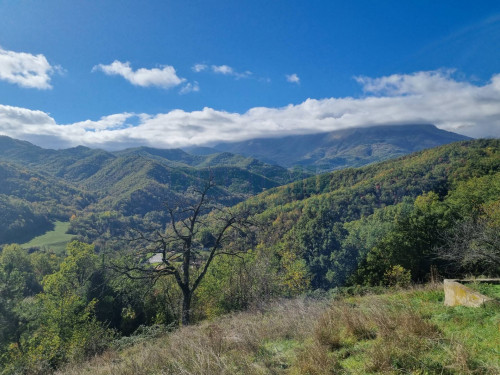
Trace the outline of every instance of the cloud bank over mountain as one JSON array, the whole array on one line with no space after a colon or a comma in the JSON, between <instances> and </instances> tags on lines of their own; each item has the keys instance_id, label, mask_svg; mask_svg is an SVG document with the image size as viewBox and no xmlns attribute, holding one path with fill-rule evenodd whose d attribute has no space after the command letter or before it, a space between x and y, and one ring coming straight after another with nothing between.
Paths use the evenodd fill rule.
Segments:
<instances>
[{"instance_id":1,"label":"cloud bank over mountain","mask_svg":"<svg viewBox=\"0 0 500 375\"><path fill-rule=\"evenodd\" d=\"M452 70L438 70L386 76L377 78L365 77L356 77L364 92L360 98L349 97L318 99L308 99L301 103L278 108L255 107L242 114L207 108L197 111L173 110L167 113L152 114L122 113L105 116L97 120L88 120L70 124L59 124L47 113L29 109L0 105L0 134L30 141L41 146L54 148L81 145L113 149L142 145L166 148L207 144L224 141L238 141L258 137L265 137L295 134L305 134L349 128L387 124L400 124L431 123L443 129L474 137L500 137L500 74L495 74L488 83L478 83L457 79Z\"/></svg>"}]
</instances>

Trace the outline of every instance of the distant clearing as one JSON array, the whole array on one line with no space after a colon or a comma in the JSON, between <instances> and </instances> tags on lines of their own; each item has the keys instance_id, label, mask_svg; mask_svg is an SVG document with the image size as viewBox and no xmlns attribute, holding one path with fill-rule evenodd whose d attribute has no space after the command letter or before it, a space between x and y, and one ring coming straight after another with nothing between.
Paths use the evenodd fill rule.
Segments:
<instances>
[{"instance_id":1,"label":"distant clearing","mask_svg":"<svg viewBox=\"0 0 500 375\"><path fill-rule=\"evenodd\" d=\"M68 230L70 223L66 222L56 221L54 230L49 231L44 234L34 238L30 241L26 243L21 245L23 248L40 247L48 248L52 249L58 253L64 253L67 243L70 242L73 237L73 234L67 234L66 231Z\"/></svg>"}]
</instances>

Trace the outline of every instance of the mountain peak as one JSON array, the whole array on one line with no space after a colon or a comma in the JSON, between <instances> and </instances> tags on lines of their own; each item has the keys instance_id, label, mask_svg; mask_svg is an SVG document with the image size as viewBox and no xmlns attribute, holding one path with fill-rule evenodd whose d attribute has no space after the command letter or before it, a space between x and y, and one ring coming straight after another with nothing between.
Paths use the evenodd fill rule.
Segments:
<instances>
[{"instance_id":1,"label":"mountain peak","mask_svg":"<svg viewBox=\"0 0 500 375\"><path fill-rule=\"evenodd\" d=\"M260 138L239 142L218 144L214 148L220 151L227 151L253 157L266 162L280 165L286 167L301 166L318 172L339 169L351 166L360 166L374 162L404 155L413 152L457 141L471 139L468 137L442 130L431 124L410 124L406 125L385 125L344 129L330 132L302 135L292 135L276 138Z\"/></svg>"}]
</instances>

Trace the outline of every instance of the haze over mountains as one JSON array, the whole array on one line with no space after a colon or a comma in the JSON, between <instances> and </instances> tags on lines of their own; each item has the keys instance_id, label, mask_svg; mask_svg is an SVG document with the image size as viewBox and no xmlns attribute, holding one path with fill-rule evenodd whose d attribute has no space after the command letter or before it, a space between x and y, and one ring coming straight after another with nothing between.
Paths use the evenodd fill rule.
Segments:
<instances>
[{"instance_id":1,"label":"haze over mountains","mask_svg":"<svg viewBox=\"0 0 500 375\"><path fill-rule=\"evenodd\" d=\"M299 166L319 172L323 172L348 167L356 167L421 150L457 141L470 139L469 137L442 130L430 124L418 124L414 125L392 125L362 128L355 128L323 133L304 135L295 135L277 138L262 138L232 143L221 143L214 146L214 150L236 153L255 158L273 164L277 164L289 168L295 166Z\"/></svg>"}]
</instances>

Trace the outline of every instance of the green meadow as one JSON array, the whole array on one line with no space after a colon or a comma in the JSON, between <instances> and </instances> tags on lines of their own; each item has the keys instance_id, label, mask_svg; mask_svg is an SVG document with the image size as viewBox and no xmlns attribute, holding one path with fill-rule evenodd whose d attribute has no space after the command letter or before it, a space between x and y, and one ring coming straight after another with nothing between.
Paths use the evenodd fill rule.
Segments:
<instances>
[{"instance_id":1,"label":"green meadow","mask_svg":"<svg viewBox=\"0 0 500 375\"><path fill-rule=\"evenodd\" d=\"M34 238L28 242L21 245L24 248L28 248L37 247L42 248L51 249L58 253L64 253L67 243L69 243L74 235L66 233L69 227L70 223L66 222L56 221L54 229Z\"/></svg>"}]
</instances>

